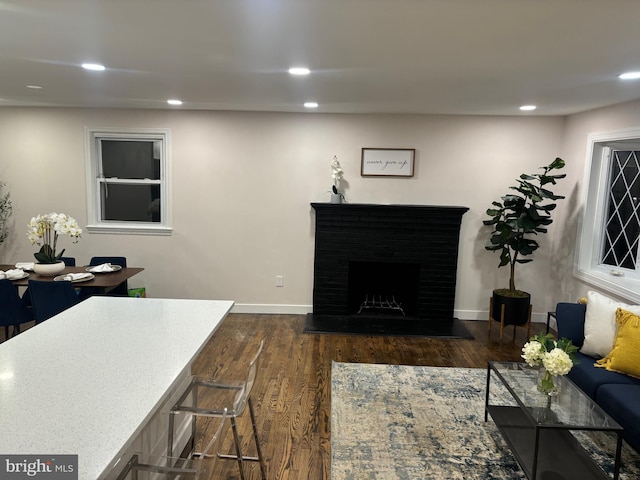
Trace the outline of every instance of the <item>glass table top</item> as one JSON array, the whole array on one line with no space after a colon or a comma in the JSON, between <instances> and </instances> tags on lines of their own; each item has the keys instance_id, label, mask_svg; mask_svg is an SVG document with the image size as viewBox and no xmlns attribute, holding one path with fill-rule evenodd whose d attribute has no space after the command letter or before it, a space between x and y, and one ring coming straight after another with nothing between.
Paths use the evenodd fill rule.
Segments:
<instances>
[{"instance_id":1,"label":"glass table top","mask_svg":"<svg viewBox=\"0 0 640 480\"><path fill-rule=\"evenodd\" d=\"M556 377L560 392L557 396L547 396L537 390L538 369L524 363L510 362L489 362L489 367L493 378L495 373L519 405L537 425L548 427L557 427L567 429L622 430L620 426L570 380L565 376Z\"/></svg>"}]
</instances>

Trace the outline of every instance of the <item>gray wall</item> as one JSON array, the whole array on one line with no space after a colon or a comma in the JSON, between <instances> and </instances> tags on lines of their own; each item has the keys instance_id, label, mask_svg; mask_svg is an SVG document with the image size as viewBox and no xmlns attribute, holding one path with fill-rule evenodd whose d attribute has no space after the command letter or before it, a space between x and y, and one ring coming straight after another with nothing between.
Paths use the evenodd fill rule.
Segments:
<instances>
[{"instance_id":1,"label":"gray wall","mask_svg":"<svg viewBox=\"0 0 640 480\"><path fill-rule=\"evenodd\" d=\"M36 214L57 210L73 216L84 226L87 221L84 137L84 127L159 127L171 130L172 156L173 236L85 234L77 245L63 239L62 246L82 264L93 255L126 255L132 266L145 266L145 271L130 282L132 287L145 286L150 297L234 299L238 310L264 312L304 312L310 309L312 295L314 215L309 203L327 201L332 180L330 164L335 154L344 168L347 200L353 203L381 203L459 205L471 208L463 217L455 313L461 318L485 318L491 289L508 284L508 270L497 268L498 256L484 250L488 231L482 224L485 209L508 190L520 173L533 171L561 155L567 160L569 177L556 191L570 198L560 205L549 235L540 238L542 246L533 263L521 267L517 275L517 286L532 293L535 317L540 321L558 300L573 299L585 286L574 283L566 266L572 264L575 235L573 219L579 206L577 195L582 181L587 132L620 124L637 125L640 121L631 114L634 104L570 117L282 114L189 111L9 108L0 108L0 179L7 182L15 205L13 238L0 250L0 262L30 261L35 250L26 239L26 223ZM360 176L360 151L361 147L416 148L416 165L414 178L364 178ZM275 287L276 275L284 275L284 287Z\"/></svg>"}]
</instances>

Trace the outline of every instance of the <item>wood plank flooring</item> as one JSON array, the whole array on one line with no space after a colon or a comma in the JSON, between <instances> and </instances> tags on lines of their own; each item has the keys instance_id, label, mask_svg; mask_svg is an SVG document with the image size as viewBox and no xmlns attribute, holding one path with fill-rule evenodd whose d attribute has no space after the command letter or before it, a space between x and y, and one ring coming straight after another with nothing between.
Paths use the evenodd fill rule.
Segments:
<instances>
[{"instance_id":1,"label":"wood plank flooring","mask_svg":"<svg viewBox=\"0 0 640 480\"><path fill-rule=\"evenodd\" d=\"M261 338L265 338L265 347L253 395L269 480L330 480L330 393L332 361L485 368L488 360L518 361L526 338L526 328L516 328L516 340L512 343L513 327L507 328L502 344L498 340L499 328L494 328L489 339L486 321L463 321L474 336L474 340L452 340L431 338L302 334L305 316L291 315L260 315L230 314L194 363L194 373L239 379ZM216 470L210 479L239 479L237 465L232 461L219 461ZM255 480L261 478L257 464L251 464L246 470L248 479ZM254 452L253 444L248 444L251 424L243 421L241 430L250 451ZM533 324L532 335L544 330L544 324Z\"/></svg>"},{"instance_id":2,"label":"wood plank flooring","mask_svg":"<svg viewBox=\"0 0 640 480\"><path fill-rule=\"evenodd\" d=\"M305 315L264 315L230 314L194 362L193 373L229 379L243 379L248 363L261 339L266 340L253 395L262 447L267 463L268 480L330 480L330 395L332 361L485 368L488 360L518 361L526 338L526 329L517 327L515 343L511 341L513 326L507 329L502 343L498 341L499 325L495 322L489 339L487 321L462 321L474 336L474 340L376 336L303 334ZM239 479L237 462L218 460L211 479ZM240 429L245 450L254 455L253 443L249 443L251 427L246 418L241 418ZM259 466L252 463L246 468L247 480L260 479ZM199 436L206 432L208 423L203 419L197 426ZM531 335L544 331L544 324L533 324ZM0 340L4 340L4 329L0 329ZM224 445L231 453L231 446L227 440Z\"/></svg>"}]
</instances>

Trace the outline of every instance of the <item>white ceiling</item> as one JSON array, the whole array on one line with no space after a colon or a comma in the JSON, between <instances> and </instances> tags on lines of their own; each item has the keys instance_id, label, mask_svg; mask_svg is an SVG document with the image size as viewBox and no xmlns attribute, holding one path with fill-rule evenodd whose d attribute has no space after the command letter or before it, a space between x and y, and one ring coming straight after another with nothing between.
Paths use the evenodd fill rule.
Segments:
<instances>
[{"instance_id":1,"label":"white ceiling","mask_svg":"<svg viewBox=\"0 0 640 480\"><path fill-rule=\"evenodd\" d=\"M76 106L301 112L303 102L313 100L321 105L315 112L525 115L565 115L640 98L640 81L623 82L615 76L623 71L640 70L640 0L0 0L0 106ZM290 66L307 66L313 71L308 77L292 77L286 72ZM105 72L86 72L78 66L85 61L106 64ZM519 105L536 104L538 108L534 113L520 113ZM185 104L173 108L165 103L168 98L180 98ZM27 85L43 86L40 90L28 89Z\"/></svg>"}]
</instances>

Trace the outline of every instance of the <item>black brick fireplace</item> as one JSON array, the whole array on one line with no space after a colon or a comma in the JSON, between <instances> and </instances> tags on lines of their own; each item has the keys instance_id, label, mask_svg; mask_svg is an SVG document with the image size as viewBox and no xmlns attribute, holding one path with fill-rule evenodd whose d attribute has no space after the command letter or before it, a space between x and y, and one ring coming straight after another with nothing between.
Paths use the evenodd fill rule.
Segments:
<instances>
[{"instance_id":1,"label":"black brick fireplace","mask_svg":"<svg viewBox=\"0 0 640 480\"><path fill-rule=\"evenodd\" d=\"M314 270L313 311L311 317L334 317L360 319L385 317L409 320L449 321L453 319L455 296L459 235L462 216L469 208L452 206L428 206L312 203L316 216Z\"/></svg>"}]
</instances>

